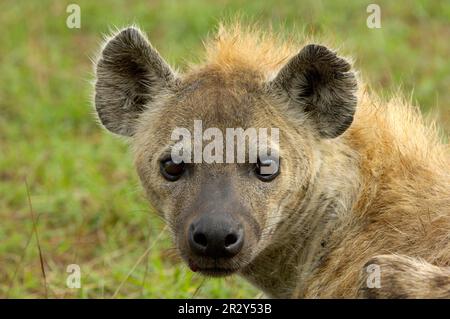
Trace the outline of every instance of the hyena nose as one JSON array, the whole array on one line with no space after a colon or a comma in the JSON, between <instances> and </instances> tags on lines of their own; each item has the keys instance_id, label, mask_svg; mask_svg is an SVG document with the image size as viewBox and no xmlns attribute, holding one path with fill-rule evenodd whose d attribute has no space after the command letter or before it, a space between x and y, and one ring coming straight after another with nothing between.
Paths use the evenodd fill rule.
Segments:
<instances>
[{"instance_id":1,"label":"hyena nose","mask_svg":"<svg viewBox=\"0 0 450 319\"><path fill-rule=\"evenodd\" d=\"M244 232L241 224L230 221L229 218L225 218L216 216L204 215L192 223L189 228L189 247L195 254L207 257L216 258L231 258L238 254L242 249L244 241Z\"/></svg>"}]
</instances>

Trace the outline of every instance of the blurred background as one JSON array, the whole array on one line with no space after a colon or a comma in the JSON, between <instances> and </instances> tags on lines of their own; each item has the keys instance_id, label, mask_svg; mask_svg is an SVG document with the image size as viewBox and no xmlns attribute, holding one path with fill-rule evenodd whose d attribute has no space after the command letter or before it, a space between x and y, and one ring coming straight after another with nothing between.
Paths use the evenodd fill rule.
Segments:
<instances>
[{"instance_id":1,"label":"blurred background","mask_svg":"<svg viewBox=\"0 0 450 319\"><path fill-rule=\"evenodd\" d=\"M258 20L262 27L271 25L282 32L296 32L330 39L342 47L345 53L355 57L356 67L372 88L387 98L398 90L421 107L424 112L438 119L444 140L450 129L450 1L376 1L381 9L381 29L371 29L366 26L367 6L373 1L289 1L279 0L257 1L80 1L33 1L1 0L0 8L0 297L19 298L98 298L109 297L132 298L258 297L260 293L238 277L223 279L205 279L190 272L177 258L168 234L162 223L149 209L137 179L126 142L104 132L94 121L91 103L92 64L90 58L95 56L104 35L112 27L137 23L147 32L153 44L170 63L182 69L190 61L198 60L202 52L202 39L212 33L220 20L239 14L245 19ZM66 8L73 2L81 8L81 28L68 29ZM78 264L81 269L81 289L69 289L66 285L69 264Z\"/></svg>"}]
</instances>

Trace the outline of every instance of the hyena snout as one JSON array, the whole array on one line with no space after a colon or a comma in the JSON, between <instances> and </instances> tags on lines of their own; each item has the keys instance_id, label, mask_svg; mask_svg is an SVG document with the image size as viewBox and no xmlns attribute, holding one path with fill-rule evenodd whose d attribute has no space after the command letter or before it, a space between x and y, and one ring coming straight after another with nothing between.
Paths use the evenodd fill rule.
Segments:
<instances>
[{"instance_id":1,"label":"hyena snout","mask_svg":"<svg viewBox=\"0 0 450 319\"><path fill-rule=\"evenodd\" d=\"M244 228L241 223L226 215L220 214L206 214L199 217L190 224L188 232L188 238L189 248L195 255L217 259L218 258L231 258L237 255L241 250L244 244Z\"/></svg>"}]
</instances>

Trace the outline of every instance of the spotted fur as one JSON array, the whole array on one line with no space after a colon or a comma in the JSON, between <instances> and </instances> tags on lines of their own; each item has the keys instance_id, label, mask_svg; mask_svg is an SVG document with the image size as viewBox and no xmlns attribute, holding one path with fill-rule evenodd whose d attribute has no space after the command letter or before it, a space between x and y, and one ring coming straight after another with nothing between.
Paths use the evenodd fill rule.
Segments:
<instances>
[{"instance_id":1,"label":"spotted fur","mask_svg":"<svg viewBox=\"0 0 450 319\"><path fill-rule=\"evenodd\" d=\"M109 39L96 65L97 74L95 106L105 127L115 133L130 136L138 173L152 206L168 222L181 257L188 263L185 234L186 225L201 207L225 208L246 223L246 243L242 251L232 262L219 260L215 262L231 267L271 297L306 298L330 297L399 298L438 297L449 298L450 234L450 163L448 146L440 141L434 125L425 123L417 108L398 96L386 101L369 92L353 70L350 61L323 45L298 43L291 40L280 41L275 34L261 32L256 28L245 28L237 25L220 28L216 36L205 43L206 53L203 61L177 76L136 28L122 30ZM236 165L196 165L186 176L175 183L166 182L159 174L159 160L171 148L170 134L175 127L191 127L194 119L202 119L205 127L279 127L281 132L278 148L282 159L281 174L271 183L259 182ZM381 270L381 288L368 288L366 267L371 264L379 265Z\"/></svg>"}]
</instances>

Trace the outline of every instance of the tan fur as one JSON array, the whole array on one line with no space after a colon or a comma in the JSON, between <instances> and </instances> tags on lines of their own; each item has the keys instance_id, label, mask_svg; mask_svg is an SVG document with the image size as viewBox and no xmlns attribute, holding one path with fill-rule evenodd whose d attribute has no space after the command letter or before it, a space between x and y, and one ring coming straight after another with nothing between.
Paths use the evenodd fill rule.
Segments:
<instances>
[{"instance_id":1,"label":"tan fur","mask_svg":"<svg viewBox=\"0 0 450 319\"><path fill-rule=\"evenodd\" d=\"M303 45L296 40L280 40L272 33L261 33L257 27L245 28L236 24L221 28L216 36L205 43L206 55L202 63L192 66L162 93L153 97L134 127L125 132L136 132L132 139L137 170L153 206L169 223L181 255L187 262L190 257L186 251L185 226L197 214L199 200L205 200L205 188L230 187L233 200L242 204L241 211L250 211L251 224L244 215L248 240L242 252L232 264L241 275L260 288L270 297L293 297L297 298L336 297L352 298L359 297L450 297L450 280L448 268L450 264L450 169L449 148L440 141L433 124L426 124L417 108L398 95L386 102L372 93L360 82L357 97L358 102L353 122L343 134L335 138L322 138L315 128L312 115L296 114L285 98L272 92L266 86ZM159 176L158 165L161 156L170 146L170 134L175 126L191 127L194 119L202 119L206 127L279 127L281 131L279 150L282 158L282 172L274 182L261 184L235 174L239 167L199 164L190 180L169 184ZM368 288L366 268L370 263L381 266L381 288ZM259 227L262 233L252 232L252 223Z\"/></svg>"},{"instance_id":2,"label":"tan fur","mask_svg":"<svg viewBox=\"0 0 450 319\"><path fill-rule=\"evenodd\" d=\"M345 143L357 151L360 157L359 165L361 172L362 186L352 212L353 225L347 231L342 240L342 244L332 253L326 265L318 272L317 277L310 280L311 284L304 296L344 297L357 297L355 288L358 279L355 274L367 261L370 257L385 254L401 254L411 257L423 259L434 265L450 266L450 166L447 146L440 143L433 125L426 126L418 110L399 97L384 103L375 96L364 93L360 98L355 121L345 137ZM421 291L422 296L434 297L434 291ZM414 282L404 282L407 286L414 287ZM328 288L326 293L320 288L326 284ZM402 284L400 277L398 285Z\"/></svg>"},{"instance_id":3,"label":"tan fur","mask_svg":"<svg viewBox=\"0 0 450 319\"><path fill-rule=\"evenodd\" d=\"M326 263L309 278L307 284L301 282L296 292L297 296L308 297L357 297L358 274L369 258L378 255L390 253L402 254L423 259L440 266L450 266L450 166L448 146L441 143L435 129L434 124L425 124L419 110L398 95L387 102L361 88L358 98L359 102L354 122L349 130L341 139L342 147L350 147L358 154L361 185L349 221L344 234L338 234L342 242L331 254ZM244 63L269 75L295 53L292 44L281 44L268 35L261 36L243 31L236 26L229 31L220 30L217 42L208 43L208 62L228 68ZM433 296L433 290L414 294L422 297ZM336 151L329 155L332 162L340 154ZM345 175L349 174L344 167L340 174ZM290 256L280 256L280 260L286 260ZM408 285L414 290L414 283Z\"/></svg>"}]
</instances>

